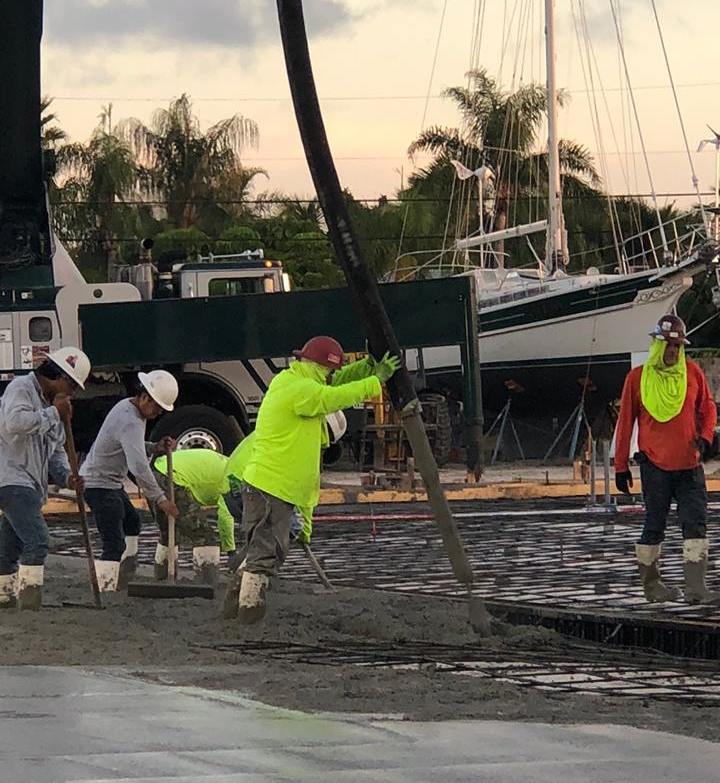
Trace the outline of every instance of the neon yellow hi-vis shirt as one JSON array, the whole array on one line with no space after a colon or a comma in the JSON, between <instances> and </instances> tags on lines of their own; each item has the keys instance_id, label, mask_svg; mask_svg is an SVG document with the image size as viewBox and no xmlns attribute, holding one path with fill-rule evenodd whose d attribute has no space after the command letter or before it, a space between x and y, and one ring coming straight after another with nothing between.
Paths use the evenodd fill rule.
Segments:
<instances>
[{"instance_id":1,"label":"neon yellow hi-vis shirt","mask_svg":"<svg viewBox=\"0 0 720 783\"><path fill-rule=\"evenodd\" d=\"M234 520L223 499L223 495L229 491L226 470L228 458L209 449L186 449L173 452L173 483L187 489L201 506L218 506L218 532L222 551L235 551L234 530ZM155 461L154 468L163 475L167 475L167 459L164 455Z\"/></svg>"},{"instance_id":2,"label":"neon yellow hi-vis shirt","mask_svg":"<svg viewBox=\"0 0 720 783\"><path fill-rule=\"evenodd\" d=\"M251 456L242 477L245 482L302 509L314 508L319 500L321 444L327 441L326 415L353 406L367 399L378 397L382 391L380 381L373 375L355 380L344 381L354 376L352 364L328 385L322 367L310 362L296 361L273 379L260 407L255 430Z\"/></svg>"}]
</instances>

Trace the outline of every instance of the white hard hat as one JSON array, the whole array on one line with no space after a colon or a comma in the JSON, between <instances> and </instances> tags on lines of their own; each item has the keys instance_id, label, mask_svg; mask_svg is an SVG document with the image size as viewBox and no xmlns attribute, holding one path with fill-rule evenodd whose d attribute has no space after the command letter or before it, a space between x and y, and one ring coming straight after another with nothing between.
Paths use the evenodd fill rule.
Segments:
<instances>
[{"instance_id":1,"label":"white hard hat","mask_svg":"<svg viewBox=\"0 0 720 783\"><path fill-rule=\"evenodd\" d=\"M337 443L343 436L347 430L347 419L342 411L337 411L326 416L326 422L328 426L331 443Z\"/></svg>"},{"instance_id":2,"label":"white hard hat","mask_svg":"<svg viewBox=\"0 0 720 783\"><path fill-rule=\"evenodd\" d=\"M90 373L91 365L89 358L83 351L76 347L68 346L59 349L48 354L46 358L57 366L83 389L85 388L85 383Z\"/></svg>"},{"instance_id":3,"label":"white hard hat","mask_svg":"<svg viewBox=\"0 0 720 783\"><path fill-rule=\"evenodd\" d=\"M172 411L179 392L177 381L172 374L164 370L154 370L149 373L139 372L138 378L146 391L152 398L156 402L166 411Z\"/></svg>"}]
</instances>

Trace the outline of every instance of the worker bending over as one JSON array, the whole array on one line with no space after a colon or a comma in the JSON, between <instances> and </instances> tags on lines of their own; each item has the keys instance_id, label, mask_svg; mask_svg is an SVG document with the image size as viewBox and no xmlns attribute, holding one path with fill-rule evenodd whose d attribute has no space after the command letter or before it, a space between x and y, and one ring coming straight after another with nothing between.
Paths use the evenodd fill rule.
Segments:
<instances>
[{"instance_id":1,"label":"worker bending over","mask_svg":"<svg viewBox=\"0 0 720 783\"><path fill-rule=\"evenodd\" d=\"M234 519L227 506L224 497L230 492L226 472L228 458L209 449L184 449L173 453L173 478L175 502L179 512L176 527L178 545L189 544L193 546L193 567L198 580L208 584L217 585L221 551L230 554L235 553ZM168 570L168 523L166 514L161 512L157 515L160 537L155 556L155 577L160 580L166 579ZM167 495L169 491L167 472L167 457L163 456L155 460L153 469L157 482ZM217 532L207 513L206 507L217 506Z\"/></svg>"},{"instance_id":2,"label":"worker bending over","mask_svg":"<svg viewBox=\"0 0 720 783\"><path fill-rule=\"evenodd\" d=\"M631 370L624 383L616 440L615 470L617 490L629 494L633 479L628 464L633 425L637 420L639 453L634 456L639 465L646 510L644 528L635 549L645 596L649 602L675 601L680 597L679 589L665 585L661 578L659 563L671 501L675 498L683 536L684 598L690 604L718 602L720 595L707 590L705 581L708 559L708 541L706 535L707 498L702 460L712 451L717 417L717 410L705 377L699 366L685 357L686 329L682 319L670 314L662 317L653 332L648 358L644 365Z\"/></svg>"},{"instance_id":3,"label":"worker bending over","mask_svg":"<svg viewBox=\"0 0 720 783\"><path fill-rule=\"evenodd\" d=\"M80 471L85 481L85 497L91 510L102 541L102 556L95 564L101 591L123 590L136 571L139 535L141 524L140 517L123 487L130 471L148 501L162 511L178 518L178 508L168 499L153 475L149 462L149 456L162 454L176 445L168 436L155 443L145 443L146 422L156 418L164 411L172 411L178 394L177 381L168 371L156 370L149 373L140 372L138 376L142 389L136 396L122 400L113 407L104 421Z\"/></svg>"},{"instance_id":4,"label":"worker bending over","mask_svg":"<svg viewBox=\"0 0 720 783\"><path fill-rule=\"evenodd\" d=\"M273 379L260 407L250 457L243 473L242 503L243 507L242 525L247 547L246 562L240 571L238 607L241 622L250 623L260 620L265 614L266 592L270 577L277 574L287 555L295 507L303 513L317 506L319 496L321 447L328 439L326 416L381 394L381 383L389 379L399 367L399 359L386 355L380 363L368 358L341 370L344 360L342 346L333 338L322 336L310 339L301 350L295 352L297 360Z\"/></svg>"},{"instance_id":5,"label":"worker bending over","mask_svg":"<svg viewBox=\"0 0 720 783\"><path fill-rule=\"evenodd\" d=\"M82 479L72 475L64 447L65 437L64 420L69 421L72 416L71 397L78 388L83 388L90 371L90 361L82 351L73 347L65 347L49 354L39 367L32 372L11 381L0 400L0 505L3 515L0 519L0 609L18 605L20 609L38 610L41 606L44 566L48 551L48 532L41 508L46 501L49 480L62 487L82 490Z\"/></svg>"}]
</instances>

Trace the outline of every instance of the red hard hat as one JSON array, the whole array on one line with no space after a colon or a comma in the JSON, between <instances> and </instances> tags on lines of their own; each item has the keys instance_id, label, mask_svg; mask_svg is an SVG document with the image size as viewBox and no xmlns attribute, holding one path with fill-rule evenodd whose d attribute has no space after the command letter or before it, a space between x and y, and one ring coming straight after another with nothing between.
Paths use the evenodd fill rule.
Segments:
<instances>
[{"instance_id":1,"label":"red hard hat","mask_svg":"<svg viewBox=\"0 0 720 783\"><path fill-rule=\"evenodd\" d=\"M691 343L686 337L686 327L684 321L676 315L672 314L667 314L662 316L655 328L650 334L656 339L677 344L683 344L687 345Z\"/></svg>"},{"instance_id":2,"label":"red hard hat","mask_svg":"<svg viewBox=\"0 0 720 783\"><path fill-rule=\"evenodd\" d=\"M337 369L343 366L344 358L344 353L341 345L333 338L326 336L317 336L308 340L301 350L297 350L293 352L294 356L311 361L330 369Z\"/></svg>"}]
</instances>

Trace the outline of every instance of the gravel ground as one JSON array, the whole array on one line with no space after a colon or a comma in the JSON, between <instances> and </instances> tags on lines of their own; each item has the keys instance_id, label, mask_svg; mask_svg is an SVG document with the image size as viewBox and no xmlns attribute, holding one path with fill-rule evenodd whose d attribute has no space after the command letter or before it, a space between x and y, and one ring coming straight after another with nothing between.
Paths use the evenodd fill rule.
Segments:
<instances>
[{"instance_id":1,"label":"gravel ground","mask_svg":"<svg viewBox=\"0 0 720 783\"><path fill-rule=\"evenodd\" d=\"M401 715L409 719L481 718L554 722L592 722L624 724L720 740L720 724L715 719L715 708L642 699L548 692L480 677L463 677L429 666L396 669L345 664L320 665L273 657L272 644L300 644L348 649L370 643L389 643L400 646L409 642L470 645L499 655L517 656L519 651L553 655L582 654L576 643L548 630L495 624L493 637L479 640L468 624L465 604L441 598L348 588L329 593L310 583L279 579L270 592L268 613L262 624L247 629L219 617L222 589L214 601L199 599L171 600L129 599L123 594L108 596L103 612L91 608L84 562L76 558L51 556L46 573L45 607L39 614L10 610L0 613L0 664L78 665L93 668L118 667L137 676L172 685L189 685L232 690L274 705L307 710ZM264 642L269 650L252 652L219 652L210 645ZM83 603L88 606L63 606L63 602Z\"/></svg>"}]
</instances>

